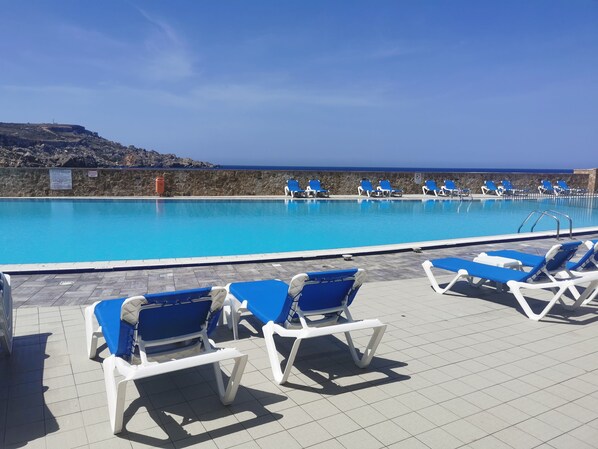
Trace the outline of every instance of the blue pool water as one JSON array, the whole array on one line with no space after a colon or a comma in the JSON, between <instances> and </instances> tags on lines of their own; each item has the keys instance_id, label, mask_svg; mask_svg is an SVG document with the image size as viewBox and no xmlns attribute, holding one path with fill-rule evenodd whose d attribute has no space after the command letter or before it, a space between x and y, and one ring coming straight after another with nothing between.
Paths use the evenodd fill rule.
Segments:
<instances>
[{"instance_id":1,"label":"blue pool water","mask_svg":"<svg viewBox=\"0 0 598 449\"><path fill-rule=\"evenodd\" d=\"M349 201L207 200L0 200L0 264L121 260L215 256L354 247L514 233L527 214L533 209L555 209L572 216L575 227L598 226L598 201L594 199L547 199L542 200L428 201L399 201L377 200ZM545 218L536 230L554 229L555 224Z\"/></svg>"}]
</instances>

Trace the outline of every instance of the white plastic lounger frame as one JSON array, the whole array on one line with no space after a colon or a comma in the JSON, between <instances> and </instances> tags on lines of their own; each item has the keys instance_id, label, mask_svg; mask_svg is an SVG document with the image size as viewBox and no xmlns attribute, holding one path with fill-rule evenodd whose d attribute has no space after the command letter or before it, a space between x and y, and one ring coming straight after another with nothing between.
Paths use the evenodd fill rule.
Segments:
<instances>
[{"instance_id":1,"label":"white plastic lounger frame","mask_svg":"<svg viewBox=\"0 0 598 449\"><path fill-rule=\"evenodd\" d=\"M494 194L499 197L502 196L505 192L505 190L500 187L496 186L496 184L492 181L486 181L486 183L480 187L483 195L490 195Z\"/></svg>"},{"instance_id":2,"label":"white plastic lounger frame","mask_svg":"<svg viewBox=\"0 0 598 449\"><path fill-rule=\"evenodd\" d=\"M429 192L432 192L436 197L441 196L447 196L446 192L441 188L438 188L437 184L432 180L426 180L422 186L422 191L423 195L428 195Z\"/></svg>"},{"instance_id":3,"label":"white plastic lounger frame","mask_svg":"<svg viewBox=\"0 0 598 449\"><path fill-rule=\"evenodd\" d=\"M308 274L302 273L293 277L289 285L288 293L294 300L292 308L299 318L299 322L295 323L288 320L282 325L270 321L262 327L272 370L275 381L279 384L284 384L288 379L301 343L305 339L341 333L345 334L351 356L355 364L361 368L365 368L370 364L387 326L377 319L370 319L355 321L350 314L345 300L340 307L324 310L317 310L306 313L299 308L299 300L304 286L310 283ZM229 325L233 327L233 332L236 340L238 333L237 328L239 319L242 313L248 311L246 302L240 302L229 292L230 306L230 313L232 320L228 320ZM287 338L295 338L283 372L274 338L274 334ZM373 329L373 333L360 358L350 333L355 331ZM365 280L366 275L364 270L359 269L355 275L355 281L353 289L359 288ZM309 319L316 316L324 316L320 319Z\"/></svg>"},{"instance_id":4,"label":"white plastic lounger frame","mask_svg":"<svg viewBox=\"0 0 598 449\"><path fill-rule=\"evenodd\" d=\"M358 196L366 195L368 197L383 197L384 193L380 190L374 188L370 180L364 179L358 187Z\"/></svg>"},{"instance_id":5,"label":"white plastic lounger frame","mask_svg":"<svg viewBox=\"0 0 598 449\"><path fill-rule=\"evenodd\" d=\"M213 341L209 340L206 325L199 332L150 342L144 341L135 333L135 345L139 350L139 364L131 364L126 360L113 354L103 360L103 366L111 428L114 434L122 432L126 389L127 382L167 373L209 364L213 365L220 400L225 405L231 404L236 395L248 356L233 348L220 349L215 347ZM95 358L97 350L98 338L104 336L94 317L94 310L99 301L85 309L88 357ZM160 305L147 304L145 296L135 296L126 299L121 308L121 319L137 326L142 307L154 308ZM161 351L154 355L145 353L147 348L169 345L197 339L197 343L180 350ZM211 293L213 303L212 309L221 307L226 295L226 290L221 287L213 287ZM234 359L234 365L228 383L225 387L219 362ZM116 375L123 376L118 380ZM182 358L175 358L177 354Z\"/></svg>"},{"instance_id":6,"label":"white plastic lounger frame","mask_svg":"<svg viewBox=\"0 0 598 449\"><path fill-rule=\"evenodd\" d=\"M13 339L13 305L10 281L10 275L0 272L0 355L9 355L12 353Z\"/></svg>"},{"instance_id":7,"label":"white plastic lounger frame","mask_svg":"<svg viewBox=\"0 0 598 449\"><path fill-rule=\"evenodd\" d=\"M506 282L510 293L512 293L528 318L535 321L539 321L550 311L557 301L561 303L563 307L570 309L574 309L578 308L594 299L598 293L598 273L592 273L561 280L553 280L546 282L533 283L512 281ZM422 265L433 288L438 294L443 294L450 290L458 281L464 280L474 287L480 287L490 280L484 279L474 282L474 276L472 276L464 269L459 270L454 278L443 289L438 283L431 269L433 265L432 261L427 260ZM535 313L529 305L523 294L523 290L544 290L551 291L554 295L545 307L539 313ZM563 297L567 291L584 284L588 284L583 293L575 300L573 304L568 304L564 302Z\"/></svg>"}]
</instances>

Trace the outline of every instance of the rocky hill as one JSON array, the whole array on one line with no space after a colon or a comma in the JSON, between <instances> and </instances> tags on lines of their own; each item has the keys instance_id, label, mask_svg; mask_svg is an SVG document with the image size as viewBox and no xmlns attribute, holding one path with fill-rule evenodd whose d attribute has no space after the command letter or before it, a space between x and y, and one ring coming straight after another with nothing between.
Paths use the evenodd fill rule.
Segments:
<instances>
[{"instance_id":1,"label":"rocky hill","mask_svg":"<svg viewBox=\"0 0 598 449\"><path fill-rule=\"evenodd\" d=\"M24 124L0 122L0 167L87 167L91 168L114 167L188 168L200 168L213 167L210 163L197 161L187 158L180 158L172 154L164 154L131 146L124 146L119 143L107 140L79 125L57 124Z\"/></svg>"}]
</instances>

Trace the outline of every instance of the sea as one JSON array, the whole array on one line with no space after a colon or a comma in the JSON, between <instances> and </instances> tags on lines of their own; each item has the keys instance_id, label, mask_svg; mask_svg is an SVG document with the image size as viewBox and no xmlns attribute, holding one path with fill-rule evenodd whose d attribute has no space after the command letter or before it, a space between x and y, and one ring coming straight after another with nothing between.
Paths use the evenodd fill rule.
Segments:
<instances>
[{"instance_id":1,"label":"sea","mask_svg":"<svg viewBox=\"0 0 598 449\"><path fill-rule=\"evenodd\" d=\"M401 172L448 173L462 172L473 173L477 172L484 173L492 172L497 173L556 173L561 174L574 173L573 169L541 169L519 168L444 168L422 167L390 167L386 166L382 167L348 166L344 167L324 166L289 166L267 165L218 165L213 169L222 170L252 170L297 171L337 171L342 172L347 171L370 172Z\"/></svg>"}]
</instances>

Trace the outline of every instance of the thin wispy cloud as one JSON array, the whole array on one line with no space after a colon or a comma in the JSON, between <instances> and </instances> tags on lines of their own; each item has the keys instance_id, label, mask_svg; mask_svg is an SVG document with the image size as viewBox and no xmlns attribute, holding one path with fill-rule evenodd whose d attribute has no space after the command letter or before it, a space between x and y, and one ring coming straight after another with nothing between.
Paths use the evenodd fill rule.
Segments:
<instances>
[{"instance_id":1,"label":"thin wispy cloud","mask_svg":"<svg viewBox=\"0 0 598 449\"><path fill-rule=\"evenodd\" d=\"M142 17L152 26L153 30L145 40L146 59L145 62L144 73L151 79L158 81L176 81L191 77L195 74L194 67L194 58L185 41L175 30L171 25L164 21L151 15L146 11L140 8L137 8Z\"/></svg>"}]
</instances>

